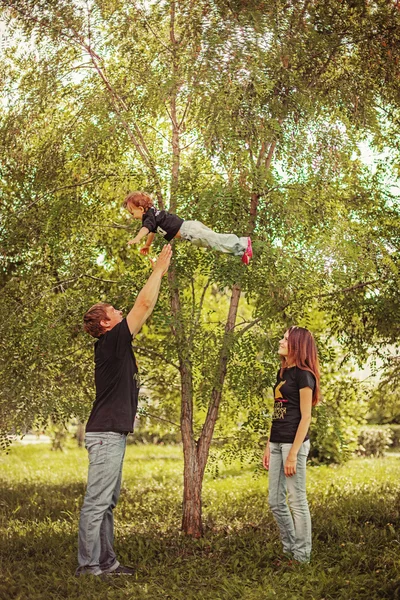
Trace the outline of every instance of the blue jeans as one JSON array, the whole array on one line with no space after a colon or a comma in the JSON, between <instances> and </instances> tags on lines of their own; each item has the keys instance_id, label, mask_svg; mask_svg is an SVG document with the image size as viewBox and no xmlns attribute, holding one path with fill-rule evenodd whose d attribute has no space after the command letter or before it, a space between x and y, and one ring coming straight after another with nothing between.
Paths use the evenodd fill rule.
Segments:
<instances>
[{"instance_id":1,"label":"blue jeans","mask_svg":"<svg viewBox=\"0 0 400 600\"><path fill-rule=\"evenodd\" d=\"M270 442L269 491L269 504L279 527L284 552L292 554L295 560L302 562L309 562L312 544L311 539L311 519L306 494L306 462L310 447L310 441L306 440L300 448L297 457L296 474L287 478L284 473L284 466L292 444L288 443L278 443ZM288 495L289 507L287 502L286 495Z\"/></svg>"},{"instance_id":2,"label":"blue jeans","mask_svg":"<svg viewBox=\"0 0 400 600\"><path fill-rule=\"evenodd\" d=\"M113 510L117 503L120 492L122 468L126 445L126 435L114 432L87 432L85 438L85 445L89 455L89 466L87 488L81 512L79 526L78 555L79 567L76 574L89 573L96 575L115 570L119 565L113 549Z\"/></svg>"}]
</instances>

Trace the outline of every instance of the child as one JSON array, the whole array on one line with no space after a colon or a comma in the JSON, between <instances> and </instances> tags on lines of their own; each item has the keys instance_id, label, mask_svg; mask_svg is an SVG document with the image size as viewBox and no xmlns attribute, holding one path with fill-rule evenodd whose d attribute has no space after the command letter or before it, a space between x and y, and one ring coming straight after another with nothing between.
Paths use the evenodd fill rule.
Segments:
<instances>
[{"instance_id":1,"label":"child","mask_svg":"<svg viewBox=\"0 0 400 600\"><path fill-rule=\"evenodd\" d=\"M180 238L186 240L199 247L205 247L242 257L242 263L248 265L253 254L251 241L250 237L238 237L233 234L218 234L199 221L185 221L176 215L163 210L159 211L154 208L152 198L147 194L140 191L133 191L125 198L123 205L134 218L142 221L142 227L136 236L127 243L132 244L138 244L144 237L148 236L145 246L139 250L141 254L147 255L156 233L160 233L168 242L174 238Z\"/></svg>"}]
</instances>

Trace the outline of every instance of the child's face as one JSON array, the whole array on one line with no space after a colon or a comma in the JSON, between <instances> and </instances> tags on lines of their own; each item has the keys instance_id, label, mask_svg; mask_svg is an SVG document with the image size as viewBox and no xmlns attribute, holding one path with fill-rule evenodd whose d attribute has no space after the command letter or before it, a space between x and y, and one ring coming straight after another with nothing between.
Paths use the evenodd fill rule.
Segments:
<instances>
[{"instance_id":1,"label":"child's face","mask_svg":"<svg viewBox=\"0 0 400 600\"><path fill-rule=\"evenodd\" d=\"M144 208L142 207L138 207L132 204L129 204L127 207L129 212L133 217L135 219L141 220L143 216L144 212Z\"/></svg>"}]
</instances>

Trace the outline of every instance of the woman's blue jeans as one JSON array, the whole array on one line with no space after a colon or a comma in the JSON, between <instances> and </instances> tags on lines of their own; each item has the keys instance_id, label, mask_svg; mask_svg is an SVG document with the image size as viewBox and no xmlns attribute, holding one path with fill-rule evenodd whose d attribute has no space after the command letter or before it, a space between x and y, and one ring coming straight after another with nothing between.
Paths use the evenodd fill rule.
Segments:
<instances>
[{"instance_id":1,"label":"woman's blue jeans","mask_svg":"<svg viewBox=\"0 0 400 600\"><path fill-rule=\"evenodd\" d=\"M284 466L292 444L288 443L282 443L270 442L269 487L269 504L279 528L284 552L292 554L294 559L300 562L309 562L312 544L311 537L311 519L306 494L306 463L310 448L310 443L307 439L300 448L297 457L296 474L287 478L284 473Z\"/></svg>"},{"instance_id":2,"label":"woman's blue jeans","mask_svg":"<svg viewBox=\"0 0 400 600\"><path fill-rule=\"evenodd\" d=\"M89 455L89 467L87 488L81 512L79 526L78 559L79 567L76 574L90 573L96 575L115 570L119 565L113 549L113 511L119 498L121 483L122 468L126 445L126 435L114 432L87 432L85 438L85 445Z\"/></svg>"}]
</instances>

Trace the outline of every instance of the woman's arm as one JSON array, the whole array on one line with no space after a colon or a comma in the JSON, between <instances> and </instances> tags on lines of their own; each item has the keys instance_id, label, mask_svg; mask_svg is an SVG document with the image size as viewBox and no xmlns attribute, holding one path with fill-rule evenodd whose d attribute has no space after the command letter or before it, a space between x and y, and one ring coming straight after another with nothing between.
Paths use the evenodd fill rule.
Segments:
<instances>
[{"instance_id":1,"label":"woman's arm","mask_svg":"<svg viewBox=\"0 0 400 600\"><path fill-rule=\"evenodd\" d=\"M297 429L296 435L284 466L284 471L286 476L291 476L296 473L297 455L307 433L311 421L312 401L312 396L313 392L310 387L306 387L299 390L300 394L300 405L301 419Z\"/></svg>"},{"instance_id":2,"label":"woman's arm","mask_svg":"<svg viewBox=\"0 0 400 600\"><path fill-rule=\"evenodd\" d=\"M263 458L263 465L266 470L269 470L270 456L270 448L269 439L268 439L264 453Z\"/></svg>"}]
</instances>

